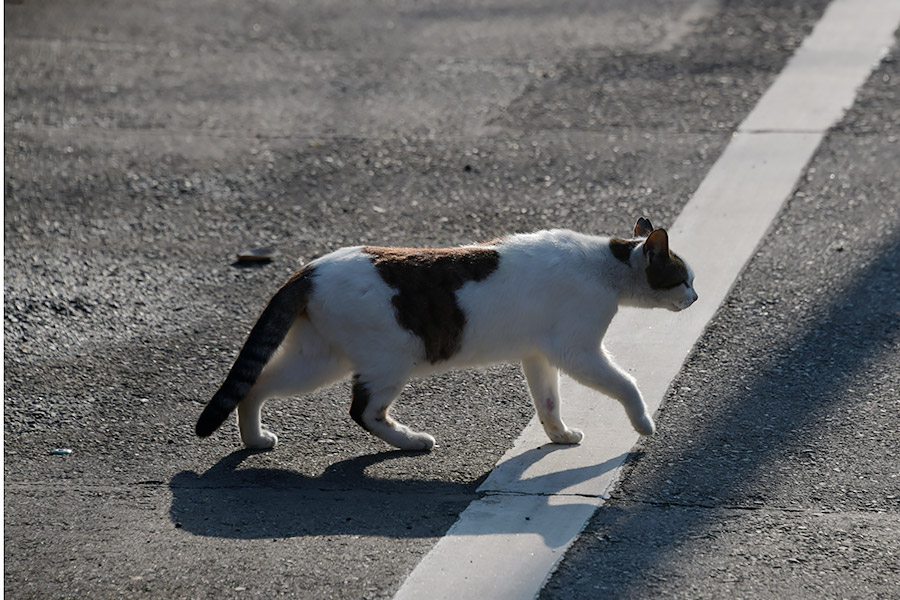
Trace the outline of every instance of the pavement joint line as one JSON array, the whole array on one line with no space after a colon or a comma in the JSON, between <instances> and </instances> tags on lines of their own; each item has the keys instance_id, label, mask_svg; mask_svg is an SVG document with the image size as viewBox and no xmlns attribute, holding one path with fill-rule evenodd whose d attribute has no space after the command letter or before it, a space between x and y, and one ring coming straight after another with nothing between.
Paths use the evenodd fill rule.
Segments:
<instances>
[{"instance_id":1,"label":"pavement joint line","mask_svg":"<svg viewBox=\"0 0 900 600\"><path fill-rule=\"evenodd\" d=\"M817 135L822 133L822 130L812 129L789 129L785 128L767 129L748 129L740 128L735 131L734 135L740 134L751 135L791 134L810 134Z\"/></svg>"},{"instance_id":2,"label":"pavement joint line","mask_svg":"<svg viewBox=\"0 0 900 600\"><path fill-rule=\"evenodd\" d=\"M28 134L71 135L82 135L87 134L114 137L124 134L166 139L203 138L228 139L254 139L260 142L275 141L292 141L312 143L334 141L367 142L381 142L406 139L410 142L425 143L434 141L428 134L407 134L399 137L389 133L382 135L366 135L298 133L280 134L256 131L224 130L210 130L183 128L173 129L162 128L75 126L40 125L18 122L7 128L11 131ZM624 131L623 138L639 138L648 130L611 126L601 131L569 131L563 130L541 131L535 134L521 134L503 127L491 125L508 134L500 141L511 142L541 138L567 139L575 137L606 139L611 131ZM470 135L440 135L441 139L456 142L477 142L481 140L492 141L495 137L484 133L475 133ZM708 128L665 133L672 138L689 137L724 133L722 129Z\"/></svg>"},{"instance_id":3,"label":"pavement joint line","mask_svg":"<svg viewBox=\"0 0 900 600\"><path fill-rule=\"evenodd\" d=\"M826 134L854 102L858 89L894 43L894 32L900 22L900 3L895 0L833 0L813 29L733 135L729 143L668 231L676 250L693 265L702 302L675 317L634 309L621 309L608 330L605 343L637 379L651 413L655 412L691 351L764 238ZM564 451L541 446L546 437L535 417L478 490L530 491L529 495L496 494L473 501L412 571L394 596L394 600L480 598L517 600L537 596L567 550L617 483L630 450L638 440L618 404L563 377L560 384L565 419L583 429L586 435L581 445ZM542 486L556 491L552 496L536 495ZM663 336L668 344L648 343Z\"/></svg>"},{"instance_id":4,"label":"pavement joint line","mask_svg":"<svg viewBox=\"0 0 900 600\"><path fill-rule=\"evenodd\" d=\"M806 514L819 517L834 515L867 515L886 514L887 510L880 508L866 509L858 507L852 510L836 509L825 509L821 507L797 508L778 506L752 506L725 504L718 505L699 503L678 503L644 500L629 500L628 503L665 508L676 508L749 512L764 512L774 514Z\"/></svg>"},{"instance_id":5,"label":"pavement joint line","mask_svg":"<svg viewBox=\"0 0 900 600\"><path fill-rule=\"evenodd\" d=\"M483 490L479 492L484 497L540 497L549 498L553 497L570 498L584 498L608 500L610 495L598 494L574 493L569 494L548 492L547 493L535 492L525 492L501 490Z\"/></svg>"},{"instance_id":6,"label":"pavement joint line","mask_svg":"<svg viewBox=\"0 0 900 600\"><path fill-rule=\"evenodd\" d=\"M800 513L807 512L812 509L784 507L777 507L761 505L757 506L725 504L718 505L707 503L684 503L664 501L640 500L629 500L629 503L660 507L663 508L691 508L711 510L759 511L763 511L793 513Z\"/></svg>"}]
</instances>

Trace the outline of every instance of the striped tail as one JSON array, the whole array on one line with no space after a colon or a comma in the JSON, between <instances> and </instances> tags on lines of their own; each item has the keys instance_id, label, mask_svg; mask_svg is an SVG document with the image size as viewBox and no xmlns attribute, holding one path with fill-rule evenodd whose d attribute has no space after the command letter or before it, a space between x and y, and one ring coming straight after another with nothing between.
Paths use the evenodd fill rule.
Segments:
<instances>
[{"instance_id":1,"label":"striped tail","mask_svg":"<svg viewBox=\"0 0 900 600\"><path fill-rule=\"evenodd\" d=\"M305 309L312 287L313 268L307 266L296 273L271 299L254 326L223 384L203 410L194 429L199 437L207 437L217 430L246 395L256 381L263 369L282 342L294 321Z\"/></svg>"}]
</instances>

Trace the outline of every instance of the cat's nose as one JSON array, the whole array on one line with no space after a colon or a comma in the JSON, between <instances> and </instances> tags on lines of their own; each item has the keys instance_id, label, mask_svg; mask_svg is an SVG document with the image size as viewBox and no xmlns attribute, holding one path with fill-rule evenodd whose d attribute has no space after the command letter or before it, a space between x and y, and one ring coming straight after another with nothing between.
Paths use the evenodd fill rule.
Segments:
<instances>
[{"instance_id":1,"label":"cat's nose","mask_svg":"<svg viewBox=\"0 0 900 600\"><path fill-rule=\"evenodd\" d=\"M692 295L692 303L697 301L699 298L698 294L694 291Z\"/></svg>"}]
</instances>

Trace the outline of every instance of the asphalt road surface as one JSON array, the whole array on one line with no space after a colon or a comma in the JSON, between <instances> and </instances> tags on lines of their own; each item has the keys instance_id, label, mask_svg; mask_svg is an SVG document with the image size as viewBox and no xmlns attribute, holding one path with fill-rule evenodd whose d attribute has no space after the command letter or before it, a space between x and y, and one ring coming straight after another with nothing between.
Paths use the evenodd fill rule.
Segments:
<instances>
[{"instance_id":1,"label":"asphalt road surface","mask_svg":"<svg viewBox=\"0 0 900 600\"><path fill-rule=\"evenodd\" d=\"M267 406L267 421L281 441L272 453L242 452L233 422L206 441L193 438L193 422L220 383L264 302L301 261L348 244L454 245L547 226L625 235L640 214L663 226L672 222L740 123L824 10L826 1L444 2L115 2L27 1L5 3L4 584L9 598L220 597L388 598L476 495L475 490L533 414L521 372L511 364L412 382L395 409L400 418L435 435L438 445L430 455L396 452L351 423L347 382ZM785 208L677 379L658 416L659 433L635 449L621 487L597 514L543 591L545 597L687 597L892 597L900 593L900 459L900 351L900 210L898 60L896 48L862 90L857 104L823 144ZM273 263L255 268L235 265L236 253L264 245L278 251Z\"/></svg>"}]
</instances>

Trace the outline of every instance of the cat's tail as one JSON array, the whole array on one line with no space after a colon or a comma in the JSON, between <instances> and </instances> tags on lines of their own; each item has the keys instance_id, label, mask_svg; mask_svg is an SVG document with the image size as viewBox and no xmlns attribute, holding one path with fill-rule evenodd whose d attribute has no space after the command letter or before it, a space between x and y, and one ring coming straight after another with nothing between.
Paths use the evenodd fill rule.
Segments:
<instances>
[{"instance_id":1,"label":"cat's tail","mask_svg":"<svg viewBox=\"0 0 900 600\"><path fill-rule=\"evenodd\" d=\"M264 367L281 344L294 321L304 311L312 288L313 268L308 266L294 274L271 299L255 324L223 384L203 410L194 429L199 437L207 437L217 430L246 395L256 381Z\"/></svg>"}]
</instances>

